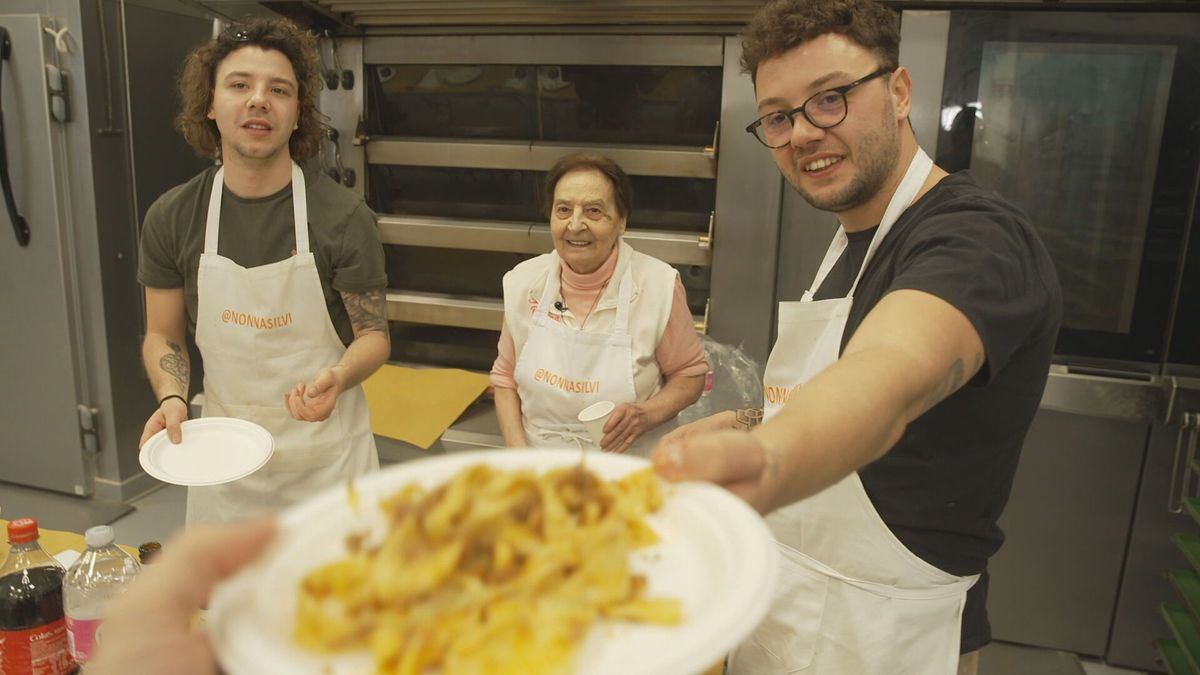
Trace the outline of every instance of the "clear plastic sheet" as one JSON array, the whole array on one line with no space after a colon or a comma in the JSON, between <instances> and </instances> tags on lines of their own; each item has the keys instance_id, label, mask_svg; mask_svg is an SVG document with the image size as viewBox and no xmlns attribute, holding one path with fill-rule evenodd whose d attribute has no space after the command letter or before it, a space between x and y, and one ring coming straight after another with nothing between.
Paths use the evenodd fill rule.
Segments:
<instances>
[{"instance_id":1,"label":"clear plastic sheet","mask_svg":"<svg viewBox=\"0 0 1200 675\"><path fill-rule=\"evenodd\" d=\"M689 423L720 411L751 407L762 407L763 395L762 380L764 367L744 352L740 347L720 343L703 334L700 338L711 364L710 378L706 382L705 391L697 402L679 413L677 420L680 425Z\"/></svg>"}]
</instances>

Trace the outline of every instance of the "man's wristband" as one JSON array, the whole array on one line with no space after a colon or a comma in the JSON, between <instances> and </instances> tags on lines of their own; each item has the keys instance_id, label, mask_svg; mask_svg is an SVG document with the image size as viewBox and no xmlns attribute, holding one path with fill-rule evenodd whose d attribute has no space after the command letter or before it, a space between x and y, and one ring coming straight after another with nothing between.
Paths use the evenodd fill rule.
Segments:
<instances>
[{"instance_id":1,"label":"man's wristband","mask_svg":"<svg viewBox=\"0 0 1200 675\"><path fill-rule=\"evenodd\" d=\"M179 395L171 394L173 395L168 395L159 400L159 408L166 401L173 398L178 399L184 403L185 407L191 408L190 407L187 401L183 396Z\"/></svg>"}]
</instances>

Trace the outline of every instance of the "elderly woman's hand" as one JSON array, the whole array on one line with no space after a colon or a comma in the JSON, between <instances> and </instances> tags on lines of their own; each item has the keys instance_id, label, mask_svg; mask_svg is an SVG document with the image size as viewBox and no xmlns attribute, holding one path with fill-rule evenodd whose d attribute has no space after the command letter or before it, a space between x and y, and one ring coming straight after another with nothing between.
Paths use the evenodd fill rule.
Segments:
<instances>
[{"instance_id":1,"label":"elderly woman's hand","mask_svg":"<svg viewBox=\"0 0 1200 675\"><path fill-rule=\"evenodd\" d=\"M622 403L616 407L606 423L604 428L605 434L600 444L602 449L609 452L622 453L626 452L638 438L654 425L644 403Z\"/></svg>"}]
</instances>

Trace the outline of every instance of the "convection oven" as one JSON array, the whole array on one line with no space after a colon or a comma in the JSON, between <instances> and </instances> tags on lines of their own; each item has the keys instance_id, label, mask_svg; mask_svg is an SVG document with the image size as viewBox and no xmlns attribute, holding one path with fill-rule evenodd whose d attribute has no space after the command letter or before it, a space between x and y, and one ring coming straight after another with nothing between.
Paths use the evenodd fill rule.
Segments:
<instances>
[{"instance_id":1,"label":"convection oven","mask_svg":"<svg viewBox=\"0 0 1200 675\"><path fill-rule=\"evenodd\" d=\"M1000 192L1029 214L1053 257L1064 291L1064 320L1046 393L1025 446L1009 508L1001 522L1009 540L994 560L991 605L996 638L1095 655L1121 665L1155 669L1154 638L1169 636L1156 607L1174 595L1162 574L1168 567L1187 566L1168 535L1196 528L1182 510L1181 498L1194 495L1198 485L1184 449L1194 436L1187 414L1196 410L1194 374L1200 364L1200 295L1195 262L1197 178L1200 173L1200 45L1200 10L1187 4L1015 5L988 3L987 8L915 9L902 12L902 63L912 69L916 90L912 120L921 145L948 171L970 170L982 184Z\"/></svg>"},{"instance_id":2,"label":"convection oven","mask_svg":"<svg viewBox=\"0 0 1200 675\"><path fill-rule=\"evenodd\" d=\"M323 49L326 70L349 70L350 89L337 76L321 95L321 108L334 130L323 157L331 173L364 194L375 212L386 251L389 283L387 302L395 362L487 370L494 359L502 318L501 277L518 262L553 249L540 186L546 171L559 157L573 151L595 151L615 159L631 176L635 202L624 240L678 269L697 328L724 343L739 345L764 362L769 343L780 179L772 163L740 129L753 116L754 100L749 78L739 73L740 42L733 36L754 3L703 3L666 10L633 2L625 13L583 4L538 10L539 24L507 27L503 16L487 27L456 21L443 25L402 1L337 15L347 22L326 32ZM440 449L455 448L455 439L470 437L469 445L501 442L489 403L474 407L444 437ZM485 14L488 3L474 3Z\"/></svg>"}]
</instances>

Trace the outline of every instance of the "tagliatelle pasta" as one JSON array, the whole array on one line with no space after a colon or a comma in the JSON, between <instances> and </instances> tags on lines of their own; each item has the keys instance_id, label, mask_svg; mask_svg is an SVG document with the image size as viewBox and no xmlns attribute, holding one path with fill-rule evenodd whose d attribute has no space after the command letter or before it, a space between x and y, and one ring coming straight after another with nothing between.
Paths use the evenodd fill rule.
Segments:
<instances>
[{"instance_id":1,"label":"tagliatelle pasta","mask_svg":"<svg viewBox=\"0 0 1200 675\"><path fill-rule=\"evenodd\" d=\"M662 484L649 468L614 481L601 480L580 466L538 474L530 470L508 472L477 464L461 471L448 483L431 491L411 484L380 503L390 525L381 543L369 546L352 538L349 556L316 569L302 579L295 636L301 646L325 653L370 647L379 674L416 675L440 670L444 675L571 673L575 652L597 617L677 625L682 611L676 598L645 598L645 580L629 570L630 551L659 541L643 518L662 506Z\"/></svg>"}]
</instances>

